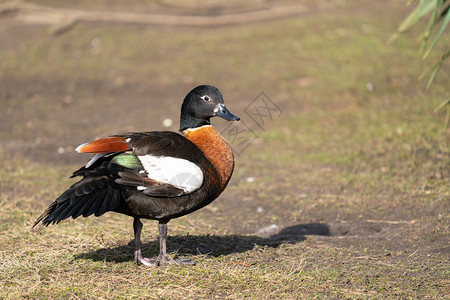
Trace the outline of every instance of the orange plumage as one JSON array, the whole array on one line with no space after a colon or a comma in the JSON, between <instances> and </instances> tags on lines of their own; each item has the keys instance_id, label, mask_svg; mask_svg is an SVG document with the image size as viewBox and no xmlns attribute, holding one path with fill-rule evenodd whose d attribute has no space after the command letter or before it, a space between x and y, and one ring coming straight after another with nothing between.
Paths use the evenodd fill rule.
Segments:
<instances>
[{"instance_id":1,"label":"orange plumage","mask_svg":"<svg viewBox=\"0 0 450 300\"><path fill-rule=\"evenodd\" d=\"M232 150L221 135L211 125L208 125L197 128L184 130L183 133L185 137L195 144L205 155L215 168L219 174L222 188L225 188L230 178L234 168L234 158Z\"/></svg>"},{"instance_id":2,"label":"orange plumage","mask_svg":"<svg viewBox=\"0 0 450 300\"><path fill-rule=\"evenodd\" d=\"M117 136L113 137L109 137L96 140L79 146L76 151L80 153L110 153L126 151L130 149L124 137Z\"/></svg>"}]
</instances>

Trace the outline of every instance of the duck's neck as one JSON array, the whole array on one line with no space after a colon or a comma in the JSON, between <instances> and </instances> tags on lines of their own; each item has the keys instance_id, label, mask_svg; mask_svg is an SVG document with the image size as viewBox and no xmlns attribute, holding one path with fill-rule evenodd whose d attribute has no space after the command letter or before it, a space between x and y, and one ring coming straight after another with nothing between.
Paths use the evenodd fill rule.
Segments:
<instances>
[{"instance_id":1,"label":"duck's neck","mask_svg":"<svg viewBox=\"0 0 450 300\"><path fill-rule=\"evenodd\" d=\"M201 127L205 125L210 125L210 121L208 117L208 119L202 118L196 118L191 115L192 114L184 113L182 108L182 111L180 119L180 131L183 132L188 129L197 128Z\"/></svg>"},{"instance_id":2,"label":"duck's neck","mask_svg":"<svg viewBox=\"0 0 450 300\"><path fill-rule=\"evenodd\" d=\"M223 137L210 125L206 125L200 127L183 130L184 136L196 145L201 150L216 169L219 175L222 188L225 188L231 177L234 167L234 158L232 150Z\"/></svg>"}]
</instances>

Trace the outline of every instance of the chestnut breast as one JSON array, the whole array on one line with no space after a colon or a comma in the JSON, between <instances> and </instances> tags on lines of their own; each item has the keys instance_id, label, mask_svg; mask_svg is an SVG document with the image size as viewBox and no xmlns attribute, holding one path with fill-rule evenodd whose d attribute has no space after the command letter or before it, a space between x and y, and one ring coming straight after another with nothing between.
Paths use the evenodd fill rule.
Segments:
<instances>
[{"instance_id":1,"label":"chestnut breast","mask_svg":"<svg viewBox=\"0 0 450 300\"><path fill-rule=\"evenodd\" d=\"M187 129L183 131L184 136L198 147L204 154L209 161L213 164L219 175L221 188L224 189L230 180L234 167L234 158L232 150L223 137L210 125L206 125L201 127L192 129Z\"/></svg>"}]
</instances>

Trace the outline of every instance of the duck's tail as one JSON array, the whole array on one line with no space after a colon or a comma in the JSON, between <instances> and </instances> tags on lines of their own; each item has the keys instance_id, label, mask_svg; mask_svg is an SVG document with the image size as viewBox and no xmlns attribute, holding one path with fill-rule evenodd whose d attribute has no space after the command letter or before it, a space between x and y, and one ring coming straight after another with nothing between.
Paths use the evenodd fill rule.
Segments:
<instances>
[{"instance_id":1,"label":"duck's tail","mask_svg":"<svg viewBox=\"0 0 450 300\"><path fill-rule=\"evenodd\" d=\"M42 225L56 224L65 219L71 217L74 219L80 216L87 217L91 215L100 216L106 212L114 210L120 207L122 200L121 193L114 181L110 176L104 174L100 174L94 170L89 170L83 167L72 176L83 176L83 179L73 185L53 202L36 221L33 226L34 227L42 221Z\"/></svg>"}]
</instances>

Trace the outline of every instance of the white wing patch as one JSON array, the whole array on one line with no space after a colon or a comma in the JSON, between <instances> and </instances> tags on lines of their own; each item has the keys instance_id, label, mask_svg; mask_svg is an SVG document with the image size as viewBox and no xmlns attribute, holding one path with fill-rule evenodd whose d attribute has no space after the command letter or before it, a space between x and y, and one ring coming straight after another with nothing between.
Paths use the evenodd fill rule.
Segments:
<instances>
[{"instance_id":1,"label":"white wing patch","mask_svg":"<svg viewBox=\"0 0 450 300\"><path fill-rule=\"evenodd\" d=\"M138 157L148 175L148 177L157 181L170 184L185 191L185 193L190 193L200 188L203 182L204 176L199 166L187 160L179 158L160 156L160 157L148 155L138 156Z\"/></svg>"}]
</instances>

